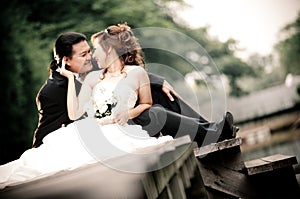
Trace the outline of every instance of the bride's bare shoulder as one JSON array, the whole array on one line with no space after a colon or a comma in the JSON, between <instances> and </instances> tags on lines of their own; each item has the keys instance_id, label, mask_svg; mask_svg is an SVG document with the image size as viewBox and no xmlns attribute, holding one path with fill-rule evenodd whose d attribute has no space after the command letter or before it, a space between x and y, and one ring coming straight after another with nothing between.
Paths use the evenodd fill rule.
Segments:
<instances>
[{"instance_id":1,"label":"bride's bare shoulder","mask_svg":"<svg viewBox=\"0 0 300 199\"><path fill-rule=\"evenodd\" d=\"M135 72L139 73L143 72L142 73L146 72L144 68L140 66L134 65L129 65L127 66L126 67L126 72L131 72L135 71Z\"/></svg>"},{"instance_id":2,"label":"bride's bare shoulder","mask_svg":"<svg viewBox=\"0 0 300 199\"><path fill-rule=\"evenodd\" d=\"M98 71L93 71L87 74L87 75L84 81L87 82L91 83L94 82L98 81L100 77L100 72L101 74L100 70L96 70Z\"/></svg>"},{"instance_id":3,"label":"bride's bare shoulder","mask_svg":"<svg viewBox=\"0 0 300 199\"><path fill-rule=\"evenodd\" d=\"M101 70L95 70L97 71L93 71L89 73L86 77L86 79L92 79L97 78L97 80L100 76L101 71L100 73Z\"/></svg>"}]
</instances>

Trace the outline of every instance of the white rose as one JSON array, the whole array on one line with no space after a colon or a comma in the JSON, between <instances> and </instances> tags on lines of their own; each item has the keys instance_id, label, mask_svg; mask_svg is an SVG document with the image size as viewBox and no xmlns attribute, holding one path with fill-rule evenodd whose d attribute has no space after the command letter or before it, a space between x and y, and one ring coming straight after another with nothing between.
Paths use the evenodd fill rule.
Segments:
<instances>
[{"instance_id":1,"label":"white rose","mask_svg":"<svg viewBox=\"0 0 300 199\"><path fill-rule=\"evenodd\" d=\"M105 103L103 106L99 108L99 112L101 113L105 113L107 111L108 107Z\"/></svg>"}]
</instances>

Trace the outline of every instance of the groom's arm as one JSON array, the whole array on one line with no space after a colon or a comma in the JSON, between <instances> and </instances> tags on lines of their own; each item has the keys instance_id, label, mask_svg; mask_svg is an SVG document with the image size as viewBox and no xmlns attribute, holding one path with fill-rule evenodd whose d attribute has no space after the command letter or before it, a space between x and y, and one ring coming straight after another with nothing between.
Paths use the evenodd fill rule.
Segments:
<instances>
[{"instance_id":1,"label":"groom's arm","mask_svg":"<svg viewBox=\"0 0 300 199\"><path fill-rule=\"evenodd\" d=\"M153 104L158 104L174 112L190 117L196 118L200 118L201 121L206 121L203 117L185 102L175 91L172 87L164 78L164 77L147 72L150 80ZM173 98L175 100L170 100Z\"/></svg>"},{"instance_id":2,"label":"groom's arm","mask_svg":"<svg viewBox=\"0 0 300 199\"><path fill-rule=\"evenodd\" d=\"M148 74L150 81L151 87L154 87L158 89L162 89L162 86L165 80L164 77L157 75L148 72Z\"/></svg>"},{"instance_id":3,"label":"groom's arm","mask_svg":"<svg viewBox=\"0 0 300 199\"><path fill-rule=\"evenodd\" d=\"M161 91L167 96L170 101L174 101L174 97L178 98L182 98L179 95L173 88L164 78L164 77L157 75L151 74L153 73L148 73L148 74L150 80L151 88L152 92L153 90L157 90Z\"/></svg>"}]
</instances>

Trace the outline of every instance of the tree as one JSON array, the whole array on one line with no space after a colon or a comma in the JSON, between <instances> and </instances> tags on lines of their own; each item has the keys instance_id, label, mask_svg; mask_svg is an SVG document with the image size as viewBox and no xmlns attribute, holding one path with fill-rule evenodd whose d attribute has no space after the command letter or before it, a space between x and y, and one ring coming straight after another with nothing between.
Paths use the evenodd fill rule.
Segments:
<instances>
[{"instance_id":1,"label":"tree","mask_svg":"<svg viewBox=\"0 0 300 199\"><path fill-rule=\"evenodd\" d=\"M282 31L282 33L289 35L283 40L278 43L275 47L279 54L280 62L280 63L283 68L283 72L286 76L289 72L290 73L298 75L300 74L300 11L297 18L293 23L288 24Z\"/></svg>"},{"instance_id":2,"label":"tree","mask_svg":"<svg viewBox=\"0 0 300 199\"><path fill-rule=\"evenodd\" d=\"M240 60L241 59L236 58L234 59L230 57L228 58L225 57L223 60L222 69L223 73L227 76L228 76L230 87L230 95L237 97L244 95L249 93L245 91L238 85L238 81L237 80L243 77L248 76L252 77L256 75L254 70L245 63Z\"/></svg>"},{"instance_id":3,"label":"tree","mask_svg":"<svg viewBox=\"0 0 300 199\"><path fill-rule=\"evenodd\" d=\"M33 72L30 66L30 62L26 54L26 49L24 48L24 44L27 38L23 31L26 26L26 22L24 19L27 13L22 8L17 6L16 1L4 1L5 9L3 10L4 6L1 7L0 17L1 31L0 29L1 41L0 49L1 55L1 69L0 78L1 82L0 86L1 92L1 96L0 100L1 106L1 113L0 122L1 126L0 153L0 164L1 164L14 159L20 155L24 150L30 146L30 139L32 139L33 125L36 124L36 118L34 113L35 109L35 105L34 94L32 93L32 89L36 83L33 77Z\"/></svg>"}]
</instances>

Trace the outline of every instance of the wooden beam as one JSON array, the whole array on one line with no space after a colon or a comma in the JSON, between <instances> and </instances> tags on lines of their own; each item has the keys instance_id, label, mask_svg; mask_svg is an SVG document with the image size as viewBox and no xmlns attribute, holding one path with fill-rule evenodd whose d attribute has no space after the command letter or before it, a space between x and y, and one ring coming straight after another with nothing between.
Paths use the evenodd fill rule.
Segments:
<instances>
[{"instance_id":1,"label":"wooden beam","mask_svg":"<svg viewBox=\"0 0 300 199\"><path fill-rule=\"evenodd\" d=\"M296 156L291 156L278 154L274 154L276 155L273 155L245 162L245 165L247 172L248 175L253 175L272 171L276 169L284 168L285 167L292 166L293 164L297 164L297 161Z\"/></svg>"},{"instance_id":2,"label":"wooden beam","mask_svg":"<svg viewBox=\"0 0 300 199\"><path fill-rule=\"evenodd\" d=\"M242 144L242 139L239 137L236 138L227 140L225 140L221 142L213 143L209 145L204 146L200 148L196 148L194 149L194 153L196 157L202 156L219 151L230 148L234 147L239 146Z\"/></svg>"}]
</instances>

